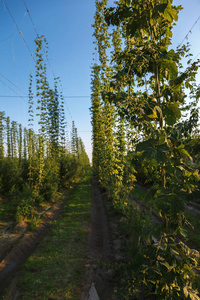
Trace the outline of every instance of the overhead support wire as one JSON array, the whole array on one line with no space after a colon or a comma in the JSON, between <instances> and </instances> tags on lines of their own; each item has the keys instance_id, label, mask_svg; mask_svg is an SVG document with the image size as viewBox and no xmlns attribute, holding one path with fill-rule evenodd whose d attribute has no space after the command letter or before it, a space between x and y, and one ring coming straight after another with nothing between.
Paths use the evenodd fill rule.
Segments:
<instances>
[{"instance_id":1,"label":"overhead support wire","mask_svg":"<svg viewBox=\"0 0 200 300\"><path fill-rule=\"evenodd\" d=\"M2 43L8 40L14 36L18 31L16 28L15 31L6 38L5 38L2 40L0 40L0 43ZM20 23L20 26L22 24L26 16L26 11ZM6 6L5 9L6 11Z\"/></svg>"},{"instance_id":2,"label":"overhead support wire","mask_svg":"<svg viewBox=\"0 0 200 300\"><path fill-rule=\"evenodd\" d=\"M192 31L193 29L200 19L200 16L199 16L196 21L195 21L193 25L186 35L182 41L178 46L179 47L182 45L185 40L189 40L188 39L189 34L192 34ZM200 51L192 60L191 62L193 62L197 59L200 54Z\"/></svg>"},{"instance_id":3,"label":"overhead support wire","mask_svg":"<svg viewBox=\"0 0 200 300\"><path fill-rule=\"evenodd\" d=\"M63 101L65 102L68 113L72 121L73 121L73 119L70 111L65 100ZM64 97L63 96L63 98L64 98Z\"/></svg>"},{"instance_id":4,"label":"overhead support wire","mask_svg":"<svg viewBox=\"0 0 200 300\"><path fill-rule=\"evenodd\" d=\"M25 6L26 10L28 14L33 27L35 32L38 37L39 35L35 25L33 21L33 19L31 15L30 11L27 6L25 0L23 0L23 2ZM44 52L44 53L46 57L48 63L51 71L53 75L54 78L56 78L56 77L53 70L47 55L45 51Z\"/></svg>"},{"instance_id":5,"label":"overhead support wire","mask_svg":"<svg viewBox=\"0 0 200 300\"><path fill-rule=\"evenodd\" d=\"M5 2L5 0L3 0L4 6L8 12L14 23L18 31L21 36L26 47L29 53L33 59L34 61L34 57L24 37L23 36L22 32L16 22L10 10ZM1 76L3 77L16 88L20 90L26 96L22 96L17 94L16 96L4 95L0 95L0 98L22 98L25 102L24 97L30 97L26 94L8 79L2 74L0 73ZM24 5L28 14L33 27L35 32L37 36L39 36L35 25L32 17L30 11L27 6L25 0L23 0ZM90 96L63 96L64 100L66 98L70 99L71 98L75 99L76 98L90 98ZM45 51L44 51L46 58L47 61L51 71L54 78L56 78L55 74L53 70L47 55ZM73 119L71 113L67 105L66 101L64 101L66 105L67 110L71 119L72 121ZM17 93L3 82L3 81L0 80L0 83L1 82L4 84L11 90L15 93ZM36 96L32 97L35 98L36 98Z\"/></svg>"},{"instance_id":6,"label":"overhead support wire","mask_svg":"<svg viewBox=\"0 0 200 300\"><path fill-rule=\"evenodd\" d=\"M178 46L179 47L182 45L186 38L187 41L188 39L189 34L193 33L192 32L192 28L193 29L200 19L200 16L199 16L191 28L186 35L182 41Z\"/></svg>"},{"instance_id":7,"label":"overhead support wire","mask_svg":"<svg viewBox=\"0 0 200 300\"><path fill-rule=\"evenodd\" d=\"M10 80L5 76L1 73L0 74L4 79L5 79L17 89L21 91L27 98L29 96L21 89ZM18 98L19 96L20 98L25 96L21 96L17 94ZM16 96L12 96L15 97L16 97Z\"/></svg>"},{"instance_id":8,"label":"overhead support wire","mask_svg":"<svg viewBox=\"0 0 200 300\"><path fill-rule=\"evenodd\" d=\"M70 99L71 98L75 99L78 98L76 99L83 98L90 98L90 96L63 96L63 98L67 98ZM13 97L18 98L25 97L29 97L29 96L25 94L25 96L19 95L15 96L9 95L0 95L0 97L4 97L11 98ZM33 96L33 98L38 98L35 96Z\"/></svg>"},{"instance_id":9,"label":"overhead support wire","mask_svg":"<svg viewBox=\"0 0 200 300\"><path fill-rule=\"evenodd\" d=\"M33 21L33 19L31 15L30 11L27 6L25 0L23 0L24 6L25 4L26 11L27 11L31 22L35 32L38 37L39 35L35 25ZM48 57L46 52L44 50L44 53L46 57L46 59L52 74L54 79L56 78L56 76L54 72ZM70 111L66 103L66 102L65 100L66 107L71 119L72 119L72 116ZM58 87L60 91L61 89L59 82L58 83L59 86ZM68 97L64 97L62 98L66 98Z\"/></svg>"},{"instance_id":10,"label":"overhead support wire","mask_svg":"<svg viewBox=\"0 0 200 300\"><path fill-rule=\"evenodd\" d=\"M33 54L32 54L30 49L24 37L23 36L22 32L16 22L10 10L5 2L5 0L3 0L4 5L9 14L13 21L18 31L21 36L26 47L29 53L33 59L34 61L34 57Z\"/></svg>"},{"instance_id":11,"label":"overhead support wire","mask_svg":"<svg viewBox=\"0 0 200 300\"><path fill-rule=\"evenodd\" d=\"M24 100L24 101L27 105L26 99L25 101L24 96L19 96L15 90L14 90L4 82L1 80L0 81L2 83L9 89L14 93L17 95L15 96L11 96L9 97L14 98L18 97ZM5 96L0 96L0 97L4 97Z\"/></svg>"},{"instance_id":12,"label":"overhead support wire","mask_svg":"<svg viewBox=\"0 0 200 300\"><path fill-rule=\"evenodd\" d=\"M73 120L73 118L68 106L65 100L66 98L70 99L71 98L87 98L90 96L62 96L62 97L64 100L68 114L69 114L71 120ZM30 11L27 6L25 0L23 0L24 6L25 4L26 11L27 11L31 22L35 32L37 36L39 36L38 32L32 18ZM44 52L44 53L46 57L46 59L52 74L54 78L55 80L56 78L56 76L54 72L48 57L45 51ZM60 92L61 90L61 86L59 82L58 81L58 86ZM70 127L71 128L70 124L68 123Z\"/></svg>"},{"instance_id":13,"label":"overhead support wire","mask_svg":"<svg viewBox=\"0 0 200 300\"><path fill-rule=\"evenodd\" d=\"M25 4L26 11L27 11L31 22L36 33L37 36L38 34L36 28L33 21L29 10L24 0L23 0L24 6Z\"/></svg>"},{"instance_id":14,"label":"overhead support wire","mask_svg":"<svg viewBox=\"0 0 200 300\"><path fill-rule=\"evenodd\" d=\"M200 51L195 57L193 60L194 62L200 54Z\"/></svg>"}]
</instances>

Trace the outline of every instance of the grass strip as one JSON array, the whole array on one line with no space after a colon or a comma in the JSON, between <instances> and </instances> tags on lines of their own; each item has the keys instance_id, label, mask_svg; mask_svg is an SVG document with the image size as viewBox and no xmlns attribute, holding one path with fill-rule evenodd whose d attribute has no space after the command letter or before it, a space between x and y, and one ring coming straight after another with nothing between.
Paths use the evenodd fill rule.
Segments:
<instances>
[{"instance_id":1,"label":"grass strip","mask_svg":"<svg viewBox=\"0 0 200 300\"><path fill-rule=\"evenodd\" d=\"M20 293L20 299L43 299L71 299L76 300L80 299L81 287L84 275L86 252L86 247L88 228L90 222L91 204L91 170L76 187L69 199L65 207L64 212L61 218L53 222L50 232L38 246L35 252L27 261L21 273L21 278L18 284L18 289Z\"/></svg>"}]
</instances>

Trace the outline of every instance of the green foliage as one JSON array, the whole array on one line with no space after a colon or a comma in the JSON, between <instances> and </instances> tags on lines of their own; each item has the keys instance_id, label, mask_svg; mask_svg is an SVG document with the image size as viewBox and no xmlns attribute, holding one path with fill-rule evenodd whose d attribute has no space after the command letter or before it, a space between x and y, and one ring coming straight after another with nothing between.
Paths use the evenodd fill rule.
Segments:
<instances>
[{"instance_id":1,"label":"green foliage","mask_svg":"<svg viewBox=\"0 0 200 300\"><path fill-rule=\"evenodd\" d=\"M54 82L54 89L50 88L47 78L47 71L46 64L48 49L47 41L44 36L37 36L35 41L36 47L36 72L35 77L30 75L28 111L28 129L23 127L15 121L11 121L9 117L5 117L3 112L0 113L0 194L4 197L8 195L10 203L13 206L12 198L15 203L14 214L17 222L23 219L35 219L34 212L38 210L43 201L50 202L57 192L59 188L67 188L77 175L79 176L89 168L89 159L86 153L83 142L77 135L77 130L74 125L74 133L73 137L74 147L71 154L69 148L65 150L66 144L65 137L66 131L66 127L64 107L64 100L61 93L58 92L58 77ZM37 107L36 108L33 99L33 83L35 80L36 86ZM37 134L33 131L35 121L38 121L39 129ZM5 157L4 145L5 143L4 136L6 140L7 157Z\"/></svg>"},{"instance_id":2,"label":"green foliage","mask_svg":"<svg viewBox=\"0 0 200 300\"><path fill-rule=\"evenodd\" d=\"M0 160L2 160L4 156L4 139L3 135L4 131L3 133L4 127L3 121L4 119L4 112L0 112Z\"/></svg>"},{"instance_id":3,"label":"green foliage","mask_svg":"<svg viewBox=\"0 0 200 300\"><path fill-rule=\"evenodd\" d=\"M21 171L18 164L18 160L16 159L12 159L8 157L3 160L1 166L1 193L4 194L8 193L11 189L15 186L21 187L22 183Z\"/></svg>"},{"instance_id":4,"label":"green foliage","mask_svg":"<svg viewBox=\"0 0 200 300\"><path fill-rule=\"evenodd\" d=\"M146 286L146 295L155 295L156 299L185 299L186 296L189 299L199 299L198 296L197 281L198 275L195 274L194 270L197 266L198 262L198 252L194 250L189 249L184 243L180 242L176 243L173 236L167 235L163 235L158 243L156 243L150 239L148 244L143 244L140 240L140 256L142 256L141 264L135 273L134 282L137 286Z\"/></svg>"},{"instance_id":5,"label":"green foliage","mask_svg":"<svg viewBox=\"0 0 200 300\"><path fill-rule=\"evenodd\" d=\"M11 157L11 135L10 131L11 133L10 128L10 119L8 116L6 119L6 123L7 139L7 157Z\"/></svg>"},{"instance_id":6,"label":"green foliage","mask_svg":"<svg viewBox=\"0 0 200 300\"><path fill-rule=\"evenodd\" d=\"M16 197L16 202L18 203L16 213L16 222L19 222L25 219L32 219L34 215L34 207L35 203L33 197L32 189L27 185L26 184L23 188L23 192L14 196Z\"/></svg>"},{"instance_id":7,"label":"green foliage","mask_svg":"<svg viewBox=\"0 0 200 300\"><path fill-rule=\"evenodd\" d=\"M119 267L122 275L121 286L117 293L124 299L178 299L198 299L199 277L196 272L198 268L199 255L197 250L192 250L182 242L180 241L171 234L159 234L160 230L159 226L151 225L151 213L140 211L132 204L127 202L121 202L121 212L123 213L122 224L122 228L123 236L126 236L127 244L127 255L125 263Z\"/></svg>"},{"instance_id":8,"label":"green foliage","mask_svg":"<svg viewBox=\"0 0 200 300\"><path fill-rule=\"evenodd\" d=\"M199 172L196 168L199 158L198 149L199 143L194 141L192 134L197 134L198 122L198 114L197 103L199 96L199 87L196 88L195 79L199 65L199 60L191 63L189 47L184 45L175 50L170 49L173 27L178 19L178 14L182 7L173 5L173 1L150 1L146 0L130 1L118 0L113 7L107 8L107 1L96 1L96 13L94 19L94 34L99 55L99 67L96 63L93 68L92 91L93 158L94 168L101 184L113 199L116 208L125 214L125 223L129 222L131 237L137 246L131 243L133 254L137 253L135 261L136 265L132 264L133 256L127 270L131 278L128 282L127 298L135 296L143 287L147 297L154 299L199 299L197 295L197 285L199 278L192 270L197 267L197 254L185 246L185 226L187 222L184 212L186 204L198 190L200 181ZM149 192L151 204L162 217L163 225L157 230L153 227L149 229L144 215L138 216L128 203L128 196L134 184L135 177L144 183L151 183L151 188ZM186 70L181 72L181 61L183 57L189 57ZM186 103L185 89L189 89L190 95L194 100ZM183 112L190 110L190 117L183 120ZM183 242L177 242L177 235L182 237ZM126 126L132 129L132 135L127 132ZM112 25L112 34L108 35L110 25ZM153 238L154 234L158 238L156 243ZM134 221L134 217L138 223L138 229ZM195 152L191 146L196 145ZM120 123L123 119L125 126ZM112 51L107 51L110 46Z\"/></svg>"},{"instance_id":9,"label":"green foliage","mask_svg":"<svg viewBox=\"0 0 200 300\"><path fill-rule=\"evenodd\" d=\"M59 169L59 175L60 181L59 183L62 188L66 188L74 177L76 173L77 165L77 161L76 161L71 153L67 153L65 154L60 156Z\"/></svg>"},{"instance_id":10,"label":"green foliage","mask_svg":"<svg viewBox=\"0 0 200 300\"><path fill-rule=\"evenodd\" d=\"M55 86L55 91L51 90L49 90L49 100L47 105L48 113L48 131L50 142L51 154L54 155L58 155L59 135L59 101L57 89L57 86Z\"/></svg>"},{"instance_id":11,"label":"green foliage","mask_svg":"<svg viewBox=\"0 0 200 300\"><path fill-rule=\"evenodd\" d=\"M42 183L40 189L40 193L43 197L45 200L50 201L58 190L59 178L59 164L56 160L56 159L51 158L53 159L48 158L50 159L45 160L44 170L44 174Z\"/></svg>"}]
</instances>

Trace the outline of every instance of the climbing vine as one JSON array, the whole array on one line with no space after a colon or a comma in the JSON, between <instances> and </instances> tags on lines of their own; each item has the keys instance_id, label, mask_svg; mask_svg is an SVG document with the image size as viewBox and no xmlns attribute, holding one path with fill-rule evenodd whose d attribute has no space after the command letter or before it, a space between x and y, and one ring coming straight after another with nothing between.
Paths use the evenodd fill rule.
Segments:
<instances>
[{"instance_id":1,"label":"climbing vine","mask_svg":"<svg viewBox=\"0 0 200 300\"><path fill-rule=\"evenodd\" d=\"M160 228L149 227L144 235L142 229L137 241L140 252L140 263L135 270L131 270L134 287L129 288L130 296L135 297L141 287L145 286L146 296L155 295L156 299L199 299L195 285L198 281L198 276L192 271L197 267L198 253L188 248L185 243L185 227L187 223L185 216L185 204L189 201L190 195L199 188L199 171L193 162L193 158L188 151L188 144L184 141L190 130L196 128L198 121L198 111L194 108L197 102L198 88L195 84L195 79L199 65L199 60L191 63L188 45L175 50L171 48L172 29L178 19L178 14L182 7L173 5L173 1L146 0L142 1L120 0L115 2L115 6L107 8L107 1L96 1L96 9L94 27L95 44L99 55L99 63L94 64L92 78L92 103L93 145L93 157L94 169L101 184L113 198L114 202L129 218L132 212L130 199L135 179L142 178L144 185L146 180L151 183L149 194L153 200L153 206L162 218L163 224ZM183 57L189 57L188 64L184 72L180 72L180 68ZM183 112L189 108L192 116L186 122L182 120ZM192 100L189 106L185 90L189 89ZM99 140L100 127L102 123L102 136ZM177 241L177 235L182 237L182 242ZM183 271L183 265L188 267ZM108 55L109 46L111 50Z\"/></svg>"},{"instance_id":2,"label":"climbing vine","mask_svg":"<svg viewBox=\"0 0 200 300\"><path fill-rule=\"evenodd\" d=\"M28 99L28 128L24 127L20 124L6 116L4 112L0 112L0 196L9 200L12 207L12 216L16 222L23 220L33 222L38 219L38 211L44 202L50 202L56 197L57 193L60 189L66 189L75 178L79 176L89 168L89 159L87 155L82 141L77 133L77 129L74 124L73 140L72 144L74 145L73 151L70 151L68 142L68 148L66 148L66 128L64 99L59 89L59 83L58 78L54 78L54 85L51 89L47 76L47 68L46 63L48 52L48 45L45 36L37 36L35 43L36 47L35 74L30 74L29 78ZM6 207L10 207L5 205L5 212L3 216L7 217ZM35 128L38 128L37 132Z\"/></svg>"}]
</instances>

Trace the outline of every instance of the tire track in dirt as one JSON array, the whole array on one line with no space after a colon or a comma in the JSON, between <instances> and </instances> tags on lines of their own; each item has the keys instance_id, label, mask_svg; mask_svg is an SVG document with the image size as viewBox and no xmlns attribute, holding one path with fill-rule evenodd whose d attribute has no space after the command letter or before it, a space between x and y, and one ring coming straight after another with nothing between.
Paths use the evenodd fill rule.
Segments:
<instances>
[{"instance_id":1,"label":"tire track in dirt","mask_svg":"<svg viewBox=\"0 0 200 300\"><path fill-rule=\"evenodd\" d=\"M88 260L86 266L86 270L84 288L83 288L81 300L87 300L94 299L107 300L111 299L114 292L114 283L113 279L114 271L106 268L113 259L112 251L109 225L105 207L103 201L99 186L94 176L93 178L92 183L92 218L90 230L88 240L87 252ZM94 287L97 292L98 296L97 295L92 298L90 294ZM92 292L94 296L96 293Z\"/></svg>"}]
</instances>

